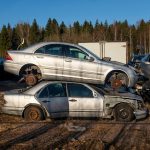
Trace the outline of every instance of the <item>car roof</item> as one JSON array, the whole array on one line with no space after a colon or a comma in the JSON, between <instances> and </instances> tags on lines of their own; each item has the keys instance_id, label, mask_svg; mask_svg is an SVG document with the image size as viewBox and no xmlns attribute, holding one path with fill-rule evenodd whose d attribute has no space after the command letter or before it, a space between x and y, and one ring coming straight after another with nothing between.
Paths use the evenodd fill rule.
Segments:
<instances>
[{"instance_id":1,"label":"car roof","mask_svg":"<svg viewBox=\"0 0 150 150\"><path fill-rule=\"evenodd\" d=\"M21 50L23 52L34 53L36 49L37 49L43 46L50 44L60 44L74 46L79 47L79 45L70 43L62 42L39 42L41 43L37 43L33 45L29 45L31 46L25 48Z\"/></svg>"},{"instance_id":2,"label":"car roof","mask_svg":"<svg viewBox=\"0 0 150 150\"><path fill-rule=\"evenodd\" d=\"M81 84L89 87L93 89L91 86L85 83L74 82L66 81L42 81L40 82L34 86L33 87L29 87L21 91L25 94L33 95L42 88L51 83L68 83Z\"/></svg>"},{"instance_id":3,"label":"car roof","mask_svg":"<svg viewBox=\"0 0 150 150\"><path fill-rule=\"evenodd\" d=\"M34 86L28 89L25 90L27 91L23 91L23 94L33 95L41 89L47 85L51 83L68 83L81 84L87 86L87 87L92 89L93 90L97 91L99 94L105 96L103 95L110 97L117 97L136 99L137 101L137 99L141 100L141 97L135 94L134 94L127 92L123 91L125 92L119 92L112 90L109 89L104 87L105 86L98 86L91 84L82 83L78 82L62 81L42 81L40 82Z\"/></svg>"}]
</instances>

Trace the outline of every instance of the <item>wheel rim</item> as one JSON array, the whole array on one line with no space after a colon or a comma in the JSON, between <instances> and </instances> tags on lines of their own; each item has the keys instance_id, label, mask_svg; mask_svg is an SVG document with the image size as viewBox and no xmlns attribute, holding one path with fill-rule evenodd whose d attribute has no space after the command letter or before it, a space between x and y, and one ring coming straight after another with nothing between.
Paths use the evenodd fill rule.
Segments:
<instances>
[{"instance_id":1,"label":"wheel rim","mask_svg":"<svg viewBox=\"0 0 150 150\"><path fill-rule=\"evenodd\" d=\"M40 116L37 110L33 109L29 112L29 116L30 120L34 120L35 121L40 119Z\"/></svg>"},{"instance_id":2,"label":"wheel rim","mask_svg":"<svg viewBox=\"0 0 150 150\"><path fill-rule=\"evenodd\" d=\"M121 87L122 85L122 84L121 80L117 79L114 79L111 83L111 87L115 89Z\"/></svg>"},{"instance_id":3,"label":"wheel rim","mask_svg":"<svg viewBox=\"0 0 150 150\"><path fill-rule=\"evenodd\" d=\"M123 109L119 110L119 117L123 119L127 119L129 115L129 113L126 109Z\"/></svg>"},{"instance_id":4,"label":"wheel rim","mask_svg":"<svg viewBox=\"0 0 150 150\"><path fill-rule=\"evenodd\" d=\"M25 80L28 86L29 84L31 86L36 84L37 82L37 78L32 74L27 75L25 78Z\"/></svg>"},{"instance_id":5,"label":"wheel rim","mask_svg":"<svg viewBox=\"0 0 150 150\"><path fill-rule=\"evenodd\" d=\"M108 78L107 85L108 85L115 89L119 88L123 85L127 86L128 84L127 78L126 78L125 74L116 72L114 73L113 73L109 79Z\"/></svg>"}]
</instances>

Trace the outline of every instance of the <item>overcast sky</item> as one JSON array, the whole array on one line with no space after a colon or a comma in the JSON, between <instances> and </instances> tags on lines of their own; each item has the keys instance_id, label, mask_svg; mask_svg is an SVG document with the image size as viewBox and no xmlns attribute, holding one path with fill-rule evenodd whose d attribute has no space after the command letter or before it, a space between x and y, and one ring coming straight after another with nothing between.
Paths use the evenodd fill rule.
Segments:
<instances>
[{"instance_id":1,"label":"overcast sky","mask_svg":"<svg viewBox=\"0 0 150 150\"><path fill-rule=\"evenodd\" d=\"M40 26L45 26L47 22L48 18L54 18L60 23L62 20L67 25L73 24L74 21L78 21L82 24L85 20L90 21L94 24L97 19L103 22L107 19L108 23L113 23L115 20L120 21L124 21L126 18L130 24L136 24L139 20L143 19L146 21L150 20L150 0L1 0L0 3L0 27L5 24L6 25L9 23L13 26L17 24L17 23L24 22L32 23L33 19L35 18Z\"/></svg>"}]
</instances>

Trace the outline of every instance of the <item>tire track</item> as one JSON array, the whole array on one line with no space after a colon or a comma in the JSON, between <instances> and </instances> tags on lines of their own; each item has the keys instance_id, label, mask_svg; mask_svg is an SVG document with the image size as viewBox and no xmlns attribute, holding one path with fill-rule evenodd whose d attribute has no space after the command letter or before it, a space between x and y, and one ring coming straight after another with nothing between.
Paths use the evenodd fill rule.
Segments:
<instances>
[{"instance_id":1,"label":"tire track","mask_svg":"<svg viewBox=\"0 0 150 150\"><path fill-rule=\"evenodd\" d=\"M148 147L149 146L145 146L150 142L146 143L146 139L150 136L150 133L149 135L149 136L147 134L150 132L147 132L147 129L143 126L147 125L146 126L148 129L147 124L145 124L147 121L147 119L145 123L145 120L144 122L128 123L127 125L123 131L114 143L112 143L112 146L119 150L136 149L147 149ZM149 126L150 128L150 123ZM148 136L143 136L146 135Z\"/></svg>"},{"instance_id":2,"label":"tire track","mask_svg":"<svg viewBox=\"0 0 150 150\"><path fill-rule=\"evenodd\" d=\"M103 149L104 146L101 139L105 136L104 135L108 133L112 128L113 127L111 123L104 123L96 122L94 123L93 123L92 127L89 128L88 132L86 132L80 136L74 141L69 141L68 145L67 143L66 143L63 148L65 149L69 149L73 150L71 149L85 150L89 150L94 149L92 150L98 149L96 150Z\"/></svg>"},{"instance_id":3,"label":"tire track","mask_svg":"<svg viewBox=\"0 0 150 150\"><path fill-rule=\"evenodd\" d=\"M7 149L15 144L25 142L23 141L27 141L36 137L46 132L47 132L47 130L51 129L57 126L58 125L60 124L58 123L44 123L44 126L43 123L28 123L30 124L25 124L25 125L15 129L13 129L7 134L1 136L0 139L0 149Z\"/></svg>"},{"instance_id":4,"label":"tire track","mask_svg":"<svg viewBox=\"0 0 150 150\"><path fill-rule=\"evenodd\" d=\"M34 138L29 139L26 141L22 141L21 143L17 143L11 146L10 149L29 149L27 150L32 149L48 149L53 141L57 140L60 137L64 134L68 133L68 131L65 127L66 121L56 121L56 124L52 127L54 128L47 128L49 129L45 132Z\"/></svg>"},{"instance_id":5,"label":"tire track","mask_svg":"<svg viewBox=\"0 0 150 150\"><path fill-rule=\"evenodd\" d=\"M13 127L6 130L0 132L0 137L4 135L9 134L7 133L12 131L10 130L16 130L14 129L20 128L28 124L29 123L22 122L24 123L19 123L21 122L17 123L16 127ZM7 124L5 123L3 123L3 124ZM22 125L17 125L20 124ZM2 123L1 123L1 124L2 124Z\"/></svg>"}]
</instances>

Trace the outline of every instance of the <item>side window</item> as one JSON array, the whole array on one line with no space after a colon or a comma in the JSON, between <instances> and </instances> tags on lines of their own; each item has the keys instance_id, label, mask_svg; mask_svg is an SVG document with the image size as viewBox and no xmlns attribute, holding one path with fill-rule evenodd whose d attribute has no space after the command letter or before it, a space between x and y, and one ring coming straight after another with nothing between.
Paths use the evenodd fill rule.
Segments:
<instances>
[{"instance_id":1,"label":"side window","mask_svg":"<svg viewBox=\"0 0 150 150\"><path fill-rule=\"evenodd\" d=\"M46 48L42 47L38 49L34 52L36 53L45 54L45 49Z\"/></svg>"},{"instance_id":2,"label":"side window","mask_svg":"<svg viewBox=\"0 0 150 150\"><path fill-rule=\"evenodd\" d=\"M62 46L60 45L46 45L45 48L45 54L47 54L59 56L63 56Z\"/></svg>"},{"instance_id":3,"label":"side window","mask_svg":"<svg viewBox=\"0 0 150 150\"><path fill-rule=\"evenodd\" d=\"M35 51L35 53L48 54L58 56L63 56L63 53L62 46L58 44L49 44L51 45L47 45L40 48Z\"/></svg>"},{"instance_id":4,"label":"side window","mask_svg":"<svg viewBox=\"0 0 150 150\"><path fill-rule=\"evenodd\" d=\"M55 83L53 84L48 85L47 89L48 87L49 97L66 97L66 91L65 84L58 83Z\"/></svg>"},{"instance_id":5,"label":"side window","mask_svg":"<svg viewBox=\"0 0 150 150\"><path fill-rule=\"evenodd\" d=\"M82 60L85 60L86 59L88 55L86 53L75 47L70 46L66 46L65 53L66 57L70 57L75 58Z\"/></svg>"},{"instance_id":6,"label":"side window","mask_svg":"<svg viewBox=\"0 0 150 150\"><path fill-rule=\"evenodd\" d=\"M46 86L45 88L41 90L36 94L38 95L39 93L39 96L37 97L42 98L48 98L49 96L48 88Z\"/></svg>"},{"instance_id":7,"label":"side window","mask_svg":"<svg viewBox=\"0 0 150 150\"><path fill-rule=\"evenodd\" d=\"M93 97L93 93L90 89L83 85L79 84L68 83L68 91L69 97L85 97L89 98Z\"/></svg>"}]
</instances>

